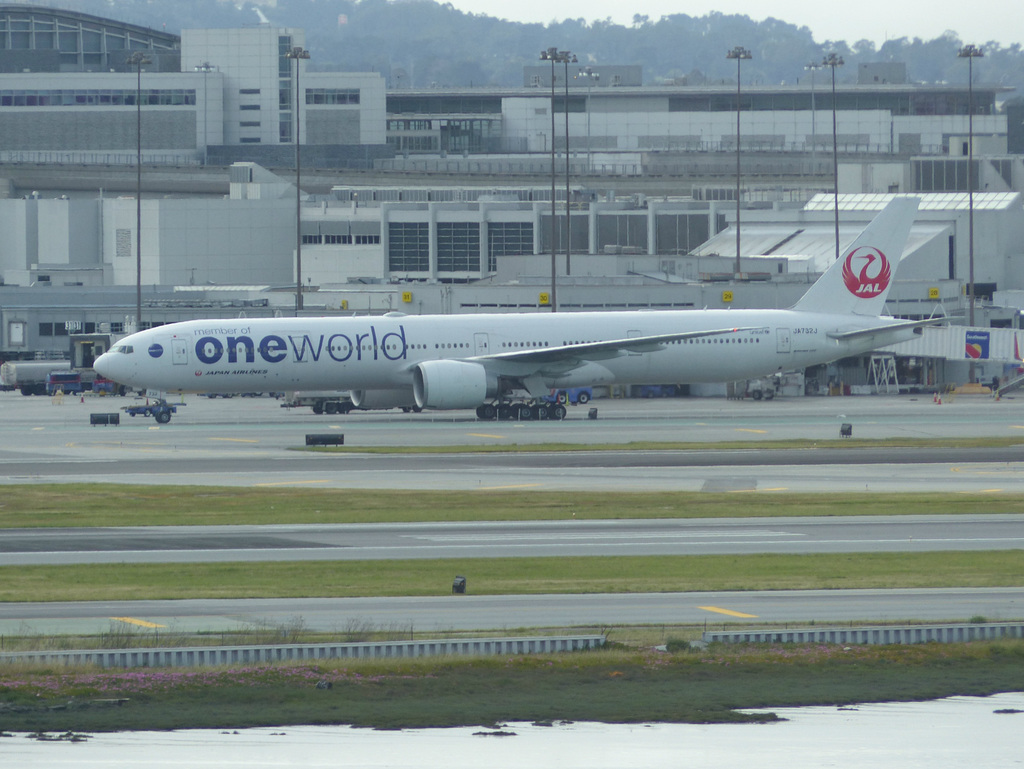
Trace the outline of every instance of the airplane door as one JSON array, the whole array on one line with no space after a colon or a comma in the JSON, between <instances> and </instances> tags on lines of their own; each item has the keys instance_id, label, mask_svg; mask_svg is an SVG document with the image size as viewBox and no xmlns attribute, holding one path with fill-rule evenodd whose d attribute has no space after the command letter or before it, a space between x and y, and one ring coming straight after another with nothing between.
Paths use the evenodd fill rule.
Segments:
<instances>
[{"instance_id":1,"label":"airplane door","mask_svg":"<svg viewBox=\"0 0 1024 769\"><path fill-rule=\"evenodd\" d=\"M172 339L172 363L176 365L184 365L188 364L188 359L187 344L185 339Z\"/></svg>"},{"instance_id":2,"label":"airplane door","mask_svg":"<svg viewBox=\"0 0 1024 769\"><path fill-rule=\"evenodd\" d=\"M777 352L787 354L791 352L791 338L790 329L786 328L776 328L777 348Z\"/></svg>"},{"instance_id":3,"label":"airplane door","mask_svg":"<svg viewBox=\"0 0 1024 769\"><path fill-rule=\"evenodd\" d=\"M489 341L487 333L474 333L474 354L478 356L489 354Z\"/></svg>"}]
</instances>

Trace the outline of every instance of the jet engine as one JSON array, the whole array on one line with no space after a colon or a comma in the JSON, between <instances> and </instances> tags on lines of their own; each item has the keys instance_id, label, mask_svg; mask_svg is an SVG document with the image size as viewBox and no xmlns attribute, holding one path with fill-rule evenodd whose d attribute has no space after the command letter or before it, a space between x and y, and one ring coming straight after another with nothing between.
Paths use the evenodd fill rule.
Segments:
<instances>
[{"instance_id":1,"label":"jet engine","mask_svg":"<svg viewBox=\"0 0 1024 769\"><path fill-rule=\"evenodd\" d=\"M417 406L424 408L444 409L475 408L488 399L497 395L498 387L497 377L489 374L483 366L473 362L450 360L435 360L419 363L413 370L413 390Z\"/></svg>"}]
</instances>

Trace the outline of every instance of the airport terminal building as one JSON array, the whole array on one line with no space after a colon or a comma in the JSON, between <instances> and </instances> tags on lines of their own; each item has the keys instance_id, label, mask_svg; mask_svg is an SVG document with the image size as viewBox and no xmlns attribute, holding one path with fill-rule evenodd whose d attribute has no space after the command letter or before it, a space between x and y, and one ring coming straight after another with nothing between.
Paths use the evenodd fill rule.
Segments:
<instances>
[{"instance_id":1,"label":"airport terminal building","mask_svg":"<svg viewBox=\"0 0 1024 769\"><path fill-rule=\"evenodd\" d=\"M616 66L556 76L554 101L547 67L526 68L522 88L411 90L373 73L321 73L286 54L306 44L303 30L264 26L232 30L185 30L180 37L76 13L0 3L0 162L132 166L141 147L144 172L164 166L211 168L229 194L143 195L139 229L135 195L8 194L0 206L0 359L62 352L69 332L112 333L190 318L292 313L300 252L305 311L332 313L546 312L620 308L783 307L791 305L834 257L831 94L819 83L744 88L741 137L737 147L735 89L728 85L643 85L635 68ZM1024 305L1024 179L1022 122L998 108L1007 88L974 85L973 166L969 169L967 86L910 84L899 66L862 70L859 84L839 86L836 98L840 241L849 243L893 194L920 194L923 202L888 306L891 313L908 318L964 314L971 260L980 304L978 324L1020 329ZM374 182L338 184L316 194L294 188L294 159L300 146L304 168L373 168ZM736 159L740 158L742 220L736 237ZM135 282L143 285L143 317L135 318ZM141 69L128 58L139 51L146 57ZM651 192L616 193L621 184ZM973 261L969 236L973 196Z\"/></svg>"},{"instance_id":2,"label":"airport terminal building","mask_svg":"<svg viewBox=\"0 0 1024 769\"><path fill-rule=\"evenodd\" d=\"M136 122L141 120L141 152L144 164L226 164L243 158L286 167L294 164L294 124L300 125L302 144L310 145L308 162L370 162L374 157L390 155L385 138L385 87L383 78L373 73L307 73L308 59L289 59L285 54L306 44L304 30L263 26L241 29L185 30L180 37L73 12L22 5L0 5L0 162L133 164L140 148ZM304 98L295 99L294 82L300 81ZM145 57L140 65L131 58L133 54Z\"/></svg>"}]
</instances>

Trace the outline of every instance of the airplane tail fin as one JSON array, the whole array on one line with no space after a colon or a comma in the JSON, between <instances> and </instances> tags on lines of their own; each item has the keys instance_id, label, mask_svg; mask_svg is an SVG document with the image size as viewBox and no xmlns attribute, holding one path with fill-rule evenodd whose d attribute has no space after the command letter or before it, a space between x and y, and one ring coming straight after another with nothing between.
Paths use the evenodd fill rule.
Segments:
<instances>
[{"instance_id":1,"label":"airplane tail fin","mask_svg":"<svg viewBox=\"0 0 1024 769\"><path fill-rule=\"evenodd\" d=\"M910 197L894 199L870 222L856 239L811 287L792 309L800 311L836 314L880 315L909 234L919 202L918 198Z\"/></svg>"}]
</instances>

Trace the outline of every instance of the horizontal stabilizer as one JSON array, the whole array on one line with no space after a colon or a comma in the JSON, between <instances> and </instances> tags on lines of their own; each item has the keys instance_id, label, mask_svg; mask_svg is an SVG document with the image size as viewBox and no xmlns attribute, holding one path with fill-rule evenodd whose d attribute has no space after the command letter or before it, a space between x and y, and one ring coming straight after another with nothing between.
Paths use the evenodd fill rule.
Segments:
<instances>
[{"instance_id":1,"label":"horizontal stabilizer","mask_svg":"<svg viewBox=\"0 0 1024 769\"><path fill-rule=\"evenodd\" d=\"M908 338L906 332L910 331L920 333L921 328L938 325L949 319L943 318L930 319L911 321L899 321L885 325L842 332L833 332L826 334L830 338L843 342L873 340L880 347L904 341Z\"/></svg>"}]
</instances>

